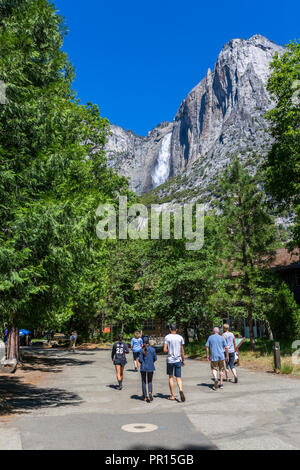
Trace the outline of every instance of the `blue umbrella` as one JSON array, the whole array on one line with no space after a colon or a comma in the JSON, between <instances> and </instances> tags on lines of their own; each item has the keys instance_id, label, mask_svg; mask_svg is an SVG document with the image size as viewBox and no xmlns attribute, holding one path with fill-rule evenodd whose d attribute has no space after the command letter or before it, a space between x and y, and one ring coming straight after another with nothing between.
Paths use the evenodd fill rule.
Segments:
<instances>
[{"instance_id":1,"label":"blue umbrella","mask_svg":"<svg viewBox=\"0 0 300 470\"><path fill-rule=\"evenodd\" d=\"M23 329L19 330L19 336L25 336L30 334L30 331L26 330L27 329Z\"/></svg>"}]
</instances>

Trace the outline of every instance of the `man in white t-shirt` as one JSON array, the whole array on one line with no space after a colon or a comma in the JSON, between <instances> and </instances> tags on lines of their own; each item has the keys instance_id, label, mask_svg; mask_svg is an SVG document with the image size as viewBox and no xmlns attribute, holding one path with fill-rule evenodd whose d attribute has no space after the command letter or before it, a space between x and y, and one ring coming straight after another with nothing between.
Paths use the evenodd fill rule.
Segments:
<instances>
[{"instance_id":1,"label":"man in white t-shirt","mask_svg":"<svg viewBox=\"0 0 300 470\"><path fill-rule=\"evenodd\" d=\"M170 333L165 337L163 351L168 354L167 361L167 375L169 375L169 384L171 395L168 399L173 401L175 400L174 391L174 383L173 378L175 375L176 380L179 390L181 401L184 402L185 400L185 396L182 389L181 366L184 366L184 348L183 350L184 341L183 337L177 333L177 328L175 324L170 324Z\"/></svg>"}]
</instances>

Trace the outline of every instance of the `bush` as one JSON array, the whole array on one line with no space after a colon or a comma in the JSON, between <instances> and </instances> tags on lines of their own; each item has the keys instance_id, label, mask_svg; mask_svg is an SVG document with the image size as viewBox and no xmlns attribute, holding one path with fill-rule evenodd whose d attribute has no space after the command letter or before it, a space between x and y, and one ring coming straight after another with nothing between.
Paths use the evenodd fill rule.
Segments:
<instances>
[{"instance_id":1,"label":"bush","mask_svg":"<svg viewBox=\"0 0 300 470\"><path fill-rule=\"evenodd\" d=\"M275 338L294 339L298 337L300 333L300 309L294 298L294 296L285 282L282 282L275 294L273 304L267 316L271 326Z\"/></svg>"}]
</instances>

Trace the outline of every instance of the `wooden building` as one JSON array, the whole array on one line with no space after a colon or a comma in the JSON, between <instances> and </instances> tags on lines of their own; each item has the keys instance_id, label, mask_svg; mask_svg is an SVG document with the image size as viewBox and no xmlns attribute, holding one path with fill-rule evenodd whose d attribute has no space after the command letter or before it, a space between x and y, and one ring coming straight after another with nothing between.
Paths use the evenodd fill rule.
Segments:
<instances>
[{"instance_id":1,"label":"wooden building","mask_svg":"<svg viewBox=\"0 0 300 470\"><path fill-rule=\"evenodd\" d=\"M296 301L300 306L300 250L296 249L289 251L285 248L280 248L275 251L274 255L264 268L270 269L279 274L283 281L285 281L294 295ZM168 325L166 325L165 321L159 318L150 319L143 325L143 334L158 339L162 339L168 332ZM254 336L259 337L264 335L264 323L258 320L254 320ZM246 320L243 319L239 325L235 325L238 329L242 331L245 337L249 337L249 327L247 324ZM221 323L231 323L231 318L224 318ZM238 272L232 271L231 276L238 276ZM139 289L139 286L137 283L134 287L135 291ZM151 290L152 286L146 286Z\"/></svg>"},{"instance_id":2,"label":"wooden building","mask_svg":"<svg viewBox=\"0 0 300 470\"><path fill-rule=\"evenodd\" d=\"M284 248L276 250L274 258L270 264L270 268L279 274L283 281L285 281L294 295L296 301L300 306L300 249L295 249L291 252Z\"/></svg>"}]
</instances>

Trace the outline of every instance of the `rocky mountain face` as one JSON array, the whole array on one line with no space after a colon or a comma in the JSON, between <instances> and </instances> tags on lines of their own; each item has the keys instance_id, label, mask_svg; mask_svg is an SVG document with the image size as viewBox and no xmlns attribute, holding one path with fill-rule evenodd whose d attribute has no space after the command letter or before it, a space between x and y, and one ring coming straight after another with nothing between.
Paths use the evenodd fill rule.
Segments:
<instances>
[{"instance_id":1,"label":"rocky mountain face","mask_svg":"<svg viewBox=\"0 0 300 470\"><path fill-rule=\"evenodd\" d=\"M111 130L112 134L107 142L107 153L109 164L117 169L119 173L129 178L132 189L140 195L152 189L160 199L173 200L195 199L200 194L207 194L232 155L237 154L251 166L256 164L249 156L255 152L263 156L270 145L271 140L266 130L267 124L264 118L265 112L273 105L265 88L270 72L269 65L275 52L282 53L284 49L262 36L256 35L247 40L234 39L225 45L219 55L213 70L208 69L206 76L188 95L183 101L172 123L162 123L150 132L147 137L140 137L117 126L112 126Z\"/></svg>"},{"instance_id":2,"label":"rocky mountain face","mask_svg":"<svg viewBox=\"0 0 300 470\"><path fill-rule=\"evenodd\" d=\"M133 131L126 131L122 128L115 125L111 125L111 134L108 139L106 147L106 153L109 165L118 171L119 174L127 177L130 182L130 188L138 194L142 194L149 191L154 187L152 177L162 145L164 137L172 132L173 124L168 122L163 122L155 128L145 137L136 135Z\"/></svg>"}]
</instances>

